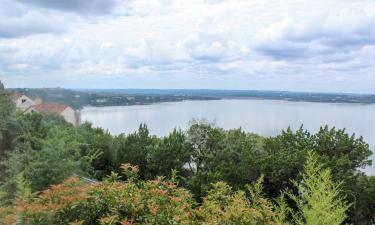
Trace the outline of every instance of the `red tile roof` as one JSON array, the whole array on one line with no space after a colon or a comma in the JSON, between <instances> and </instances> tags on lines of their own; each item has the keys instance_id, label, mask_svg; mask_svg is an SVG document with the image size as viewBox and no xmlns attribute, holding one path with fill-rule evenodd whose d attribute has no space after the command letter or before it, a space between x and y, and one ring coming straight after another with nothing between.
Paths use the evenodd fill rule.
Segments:
<instances>
[{"instance_id":1,"label":"red tile roof","mask_svg":"<svg viewBox=\"0 0 375 225\"><path fill-rule=\"evenodd\" d=\"M37 111L41 113L52 114L61 114L68 106L64 104L58 103L41 103L43 104L34 105L33 108Z\"/></svg>"}]
</instances>

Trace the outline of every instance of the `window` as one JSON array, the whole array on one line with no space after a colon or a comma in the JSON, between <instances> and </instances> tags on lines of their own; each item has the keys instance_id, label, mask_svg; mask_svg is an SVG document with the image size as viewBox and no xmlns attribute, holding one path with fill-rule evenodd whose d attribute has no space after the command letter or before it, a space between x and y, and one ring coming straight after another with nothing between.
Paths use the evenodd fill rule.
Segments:
<instances>
[{"instance_id":1,"label":"window","mask_svg":"<svg viewBox=\"0 0 375 225\"><path fill-rule=\"evenodd\" d=\"M25 103L26 101L26 99L22 99L22 103Z\"/></svg>"}]
</instances>

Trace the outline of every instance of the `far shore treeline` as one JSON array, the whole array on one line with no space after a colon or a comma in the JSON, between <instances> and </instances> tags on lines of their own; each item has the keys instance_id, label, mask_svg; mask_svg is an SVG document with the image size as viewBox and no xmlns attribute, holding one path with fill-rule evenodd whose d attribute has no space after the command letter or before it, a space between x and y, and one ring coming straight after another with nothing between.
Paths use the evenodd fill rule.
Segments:
<instances>
[{"instance_id":1,"label":"far shore treeline","mask_svg":"<svg viewBox=\"0 0 375 225\"><path fill-rule=\"evenodd\" d=\"M171 102L189 100L207 100L232 99L244 99L248 98L253 99L279 100L313 102L340 103L347 103L370 104L375 103L375 94L365 94L335 93L294 92L278 91L242 90L217 90L195 89L79 89L49 88L15 88L6 90L9 92L16 92L24 94L30 97L41 97L44 102L53 102L64 103L76 109L81 109L86 106L94 106L96 107L111 106L143 105L164 102Z\"/></svg>"},{"instance_id":2,"label":"far shore treeline","mask_svg":"<svg viewBox=\"0 0 375 225\"><path fill-rule=\"evenodd\" d=\"M360 169L370 165L372 152L363 138L332 127L323 126L314 134L302 128L295 131L287 128L275 137L264 137L238 129L225 130L213 124L199 120L193 121L187 130L174 130L164 137L150 135L146 125L141 123L138 131L127 135L121 134L116 136L101 128L94 128L89 122L76 127L68 124L60 118L36 114L23 114L15 110L2 84L0 85L0 224L315 224L375 224L375 177L364 174Z\"/></svg>"}]
</instances>

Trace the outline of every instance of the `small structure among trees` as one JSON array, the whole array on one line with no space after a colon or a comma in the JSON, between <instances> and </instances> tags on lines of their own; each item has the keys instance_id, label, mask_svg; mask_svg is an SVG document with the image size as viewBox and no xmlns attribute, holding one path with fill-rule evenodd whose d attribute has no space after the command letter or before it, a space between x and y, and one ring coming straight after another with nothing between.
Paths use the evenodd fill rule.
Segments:
<instances>
[{"instance_id":1,"label":"small structure among trees","mask_svg":"<svg viewBox=\"0 0 375 225\"><path fill-rule=\"evenodd\" d=\"M52 102L50 103L43 103L41 97L36 97L33 101L33 99L23 94L19 93L12 93L11 98L12 102L15 104L16 108L20 110L25 113L32 113L36 112L48 115L57 116L62 117L65 121L74 125L75 126L79 125L80 121L80 111L76 110L65 104Z\"/></svg>"}]
</instances>

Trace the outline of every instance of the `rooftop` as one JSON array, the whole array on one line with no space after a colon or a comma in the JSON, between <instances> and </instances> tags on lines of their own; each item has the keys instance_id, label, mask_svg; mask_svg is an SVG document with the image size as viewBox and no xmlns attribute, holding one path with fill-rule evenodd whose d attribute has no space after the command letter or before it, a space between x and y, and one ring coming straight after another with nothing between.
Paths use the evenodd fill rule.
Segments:
<instances>
[{"instance_id":1,"label":"rooftop","mask_svg":"<svg viewBox=\"0 0 375 225\"><path fill-rule=\"evenodd\" d=\"M69 106L61 103L43 103L41 104L35 105L33 106L35 110L42 113L51 114L60 114Z\"/></svg>"}]
</instances>

